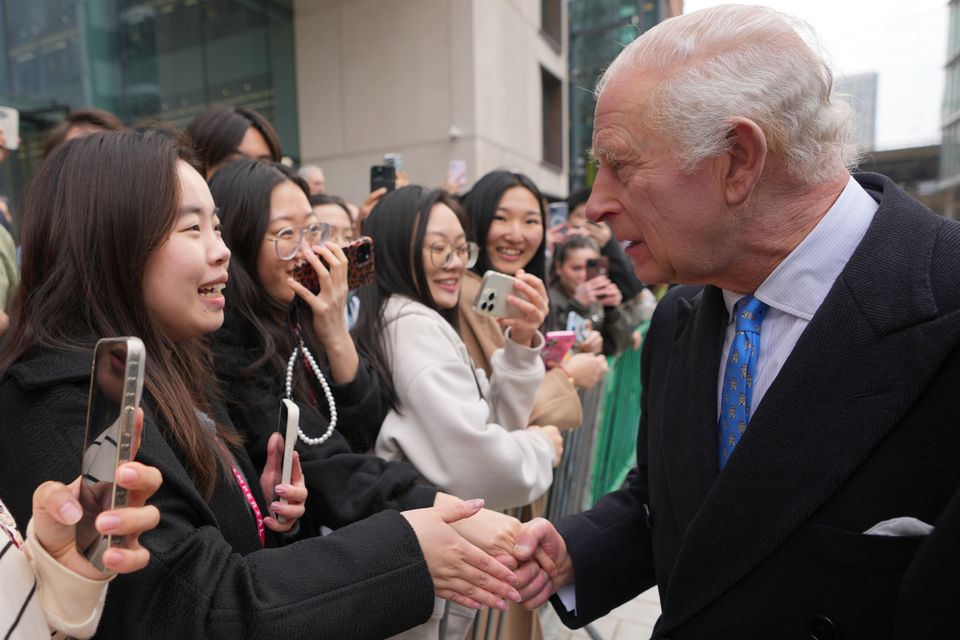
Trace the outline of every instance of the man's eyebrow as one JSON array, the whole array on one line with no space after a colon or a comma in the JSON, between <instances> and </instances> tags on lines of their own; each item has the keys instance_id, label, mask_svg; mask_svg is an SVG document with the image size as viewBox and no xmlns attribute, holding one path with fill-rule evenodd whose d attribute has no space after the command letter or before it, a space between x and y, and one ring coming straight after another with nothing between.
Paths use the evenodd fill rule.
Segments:
<instances>
[{"instance_id":1,"label":"man's eyebrow","mask_svg":"<svg viewBox=\"0 0 960 640\"><path fill-rule=\"evenodd\" d=\"M620 153L607 147L599 146L593 146L587 150L590 161L609 164L614 163L620 163L624 162L625 154Z\"/></svg>"}]
</instances>

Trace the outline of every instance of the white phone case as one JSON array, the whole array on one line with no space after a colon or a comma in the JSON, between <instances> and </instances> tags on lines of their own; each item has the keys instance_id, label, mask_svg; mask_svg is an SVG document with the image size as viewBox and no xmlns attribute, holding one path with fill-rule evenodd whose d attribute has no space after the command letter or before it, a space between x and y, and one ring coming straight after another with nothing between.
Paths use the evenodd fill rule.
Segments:
<instances>
[{"instance_id":1,"label":"white phone case","mask_svg":"<svg viewBox=\"0 0 960 640\"><path fill-rule=\"evenodd\" d=\"M519 310L512 306L507 304L507 298L510 294L524 297L514 291L515 278L493 270L488 270L484 275L480 290L472 306L477 312L495 317L508 317L517 318L523 315Z\"/></svg>"},{"instance_id":2,"label":"white phone case","mask_svg":"<svg viewBox=\"0 0 960 640\"><path fill-rule=\"evenodd\" d=\"M290 484L292 474L292 470L294 446L298 437L300 409L292 400L282 398L282 402L287 412L287 419L284 434L284 452L282 460L281 475L280 484ZM286 524L286 519L278 516L276 519L281 524ZM280 502L286 504L287 500L284 498L280 498Z\"/></svg>"}]
</instances>

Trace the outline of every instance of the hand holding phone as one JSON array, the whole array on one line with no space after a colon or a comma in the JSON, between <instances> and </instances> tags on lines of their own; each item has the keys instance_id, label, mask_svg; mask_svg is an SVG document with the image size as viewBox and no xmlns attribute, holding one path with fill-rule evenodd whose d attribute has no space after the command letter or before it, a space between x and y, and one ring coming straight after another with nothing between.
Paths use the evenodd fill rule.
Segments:
<instances>
[{"instance_id":1,"label":"hand holding phone","mask_svg":"<svg viewBox=\"0 0 960 640\"><path fill-rule=\"evenodd\" d=\"M352 290L369 283L375 279L375 269L373 245L372 237L364 236L342 248L348 260L348 289ZM303 262L295 267L292 274L294 279L316 296L320 291L320 285L317 273L309 263Z\"/></svg>"},{"instance_id":2,"label":"hand holding phone","mask_svg":"<svg viewBox=\"0 0 960 640\"><path fill-rule=\"evenodd\" d=\"M78 551L101 571L109 572L102 560L103 552L112 547L123 546L124 540L122 536L100 534L95 527L95 519L102 511L121 508L127 505L127 491L114 483L117 466L134 458L140 439L137 416L142 393L145 364L145 348L142 342L136 337L102 338L96 345L91 373L86 430L82 454L80 499L83 515L77 525L76 542Z\"/></svg>"},{"instance_id":3,"label":"hand holding phone","mask_svg":"<svg viewBox=\"0 0 960 640\"><path fill-rule=\"evenodd\" d=\"M586 264L586 280L589 281L600 276L604 276L608 275L609 267L609 258L606 256L599 256L601 257L587 259Z\"/></svg>"},{"instance_id":4,"label":"hand holding phone","mask_svg":"<svg viewBox=\"0 0 960 640\"><path fill-rule=\"evenodd\" d=\"M372 193L382 188L386 188L387 192L395 190L396 184L397 170L393 165L384 164L380 165L373 165L370 169L370 192Z\"/></svg>"},{"instance_id":5,"label":"hand holding phone","mask_svg":"<svg viewBox=\"0 0 960 640\"><path fill-rule=\"evenodd\" d=\"M299 422L299 412L295 407L291 410L284 399L282 404L280 420L280 431L273 433L267 443L267 458L260 480L260 488L265 498L270 498L269 511L264 513L263 523L265 527L277 532L289 532L304 513L306 500L308 495L299 461L299 454L295 451L296 429ZM283 437L289 428L293 434L288 438ZM289 468L289 475L285 476L285 468Z\"/></svg>"},{"instance_id":6,"label":"hand holding phone","mask_svg":"<svg viewBox=\"0 0 960 640\"><path fill-rule=\"evenodd\" d=\"M282 399L277 431L283 436L283 454L279 464L278 475L280 484L290 485L294 453L294 448L298 435L300 415L299 407L292 401L288 399ZM278 501L283 504L288 504L288 499L273 494L272 501ZM281 524L286 524L287 520L282 516L275 514L276 520Z\"/></svg>"},{"instance_id":7,"label":"hand holding phone","mask_svg":"<svg viewBox=\"0 0 960 640\"><path fill-rule=\"evenodd\" d=\"M489 269L484 275L479 292L473 303L473 309L477 312L497 318L522 318L524 313L507 303L507 296L516 295L521 298L526 299L523 295L515 291L514 286L517 278Z\"/></svg>"},{"instance_id":8,"label":"hand holding phone","mask_svg":"<svg viewBox=\"0 0 960 640\"><path fill-rule=\"evenodd\" d=\"M572 331L552 331L546 333L544 347L541 352L541 356L547 370L551 369L563 363L564 360L576 341L576 333Z\"/></svg>"}]
</instances>

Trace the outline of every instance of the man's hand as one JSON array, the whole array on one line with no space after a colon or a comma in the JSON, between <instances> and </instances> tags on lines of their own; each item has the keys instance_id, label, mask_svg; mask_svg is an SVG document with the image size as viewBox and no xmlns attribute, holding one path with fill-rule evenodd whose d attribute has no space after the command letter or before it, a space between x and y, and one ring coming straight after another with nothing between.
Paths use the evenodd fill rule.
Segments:
<instances>
[{"instance_id":1,"label":"man's hand","mask_svg":"<svg viewBox=\"0 0 960 640\"><path fill-rule=\"evenodd\" d=\"M574 581L574 569L565 542L550 522L542 518L536 518L522 525L513 553L520 566L516 573L521 582L517 586L521 596L523 605L529 609L535 609L544 603L560 588Z\"/></svg>"},{"instance_id":2,"label":"man's hand","mask_svg":"<svg viewBox=\"0 0 960 640\"><path fill-rule=\"evenodd\" d=\"M511 585L517 583L517 578L507 567L460 536L450 524L474 516L483 506L483 500L471 500L427 508L401 512L415 532L433 580L436 595L470 608L478 609L484 606L490 606L505 612L507 608L506 599L519 603L520 595Z\"/></svg>"}]
</instances>

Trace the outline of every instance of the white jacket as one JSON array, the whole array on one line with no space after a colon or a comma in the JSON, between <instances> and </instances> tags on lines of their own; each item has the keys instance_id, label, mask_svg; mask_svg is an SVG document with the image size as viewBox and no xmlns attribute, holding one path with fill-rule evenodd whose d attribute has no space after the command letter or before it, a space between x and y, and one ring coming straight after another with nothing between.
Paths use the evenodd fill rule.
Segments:
<instances>
[{"instance_id":1,"label":"white jacket","mask_svg":"<svg viewBox=\"0 0 960 640\"><path fill-rule=\"evenodd\" d=\"M428 481L442 490L465 499L484 498L488 508L501 509L527 504L545 493L552 482L556 451L548 436L537 430L525 429L535 395L544 377L544 368L537 348L523 347L508 339L504 348L496 351L491 358L492 372L489 383L483 369L474 369L466 346L450 324L439 313L412 299L393 295L384 306L385 342L400 412L391 411L384 421L375 446L376 454L386 459L410 461Z\"/></svg>"}]
</instances>

